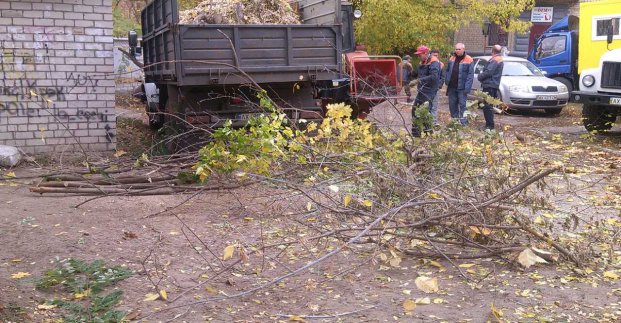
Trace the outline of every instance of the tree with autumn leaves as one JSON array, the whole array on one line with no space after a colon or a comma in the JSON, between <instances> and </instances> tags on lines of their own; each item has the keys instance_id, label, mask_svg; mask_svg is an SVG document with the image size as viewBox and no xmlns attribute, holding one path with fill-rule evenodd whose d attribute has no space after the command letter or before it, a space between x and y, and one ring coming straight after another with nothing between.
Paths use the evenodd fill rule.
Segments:
<instances>
[{"instance_id":1,"label":"tree with autumn leaves","mask_svg":"<svg viewBox=\"0 0 621 323\"><path fill-rule=\"evenodd\" d=\"M455 31L472 23L482 23L486 20L500 26L508 32L525 32L531 23L517 19L522 12L534 6L535 0L393 0L389 1L381 0L353 0L354 5L363 12L363 17L356 21L356 38L359 43L364 43L369 51L375 53L399 53L410 51L418 45L425 44L431 47L445 49L453 43L452 37Z\"/></svg>"}]
</instances>

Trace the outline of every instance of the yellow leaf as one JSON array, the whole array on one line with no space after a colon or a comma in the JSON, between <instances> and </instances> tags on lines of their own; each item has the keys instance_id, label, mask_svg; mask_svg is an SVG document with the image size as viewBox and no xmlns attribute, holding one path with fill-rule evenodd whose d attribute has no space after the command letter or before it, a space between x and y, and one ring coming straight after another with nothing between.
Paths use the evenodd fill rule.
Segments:
<instances>
[{"instance_id":1,"label":"yellow leaf","mask_svg":"<svg viewBox=\"0 0 621 323\"><path fill-rule=\"evenodd\" d=\"M16 279L20 279L31 276L31 274L26 272L17 272L19 273L12 274L11 278Z\"/></svg>"},{"instance_id":2,"label":"yellow leaf","mask_svg":"<svg viewBox=\"0 0 621 323\"><path fill-rule=\"evenodd\" d=\"M77 300L87 297L91 294L91 290L89 289L74 294L74 298Z\"/></svg>"},{"instance_id":3,"label":"yellow leaf","mask_svg":"<svg viewBox=\"0 0 621 323\"><path fill-rule=\"evenodd\" d=\"M503 311L495 307L495 306L492 302L491 307L491 311L493 316L500 322L503 315Z\"/></svg>"},{"instance_id":4,"label":"yellow leaf","mask_svg":"<svg viewBox=\"0 0 621 323\"><path fill-rule=\"evenodd\" d=\"M308 202L306 206L307 211L311 211L312 209L312 203L310 202Z\"/></svg>"},{"instance_id":5,"label":"yellow leaf","mask_svg":"<svg viewBox=\"0 0 621 323\"><path fill-rule=\"evenodd\" d=\"M233 245L229 245L224 249L223 260L226 260L232 258L235 248L235 246Z\"/></svg>"},{"instance_id":6,"label":"yellow leaf","mask_svg":"<svg viewBox=\"0 0 621 323\"><path fill-rule=\"evenodd\" d=\"M168 299L167 294L168 293L164 290L160 290L159 293L161 299L166 300Z\"/></svg>"},{"instance_id":7,"label":"yellow leaf","mask_svg":"<svg viewBox=\"0 0 621 323\"><path fill-rule=\"evenodd\" d=\"M440 298L435 298L433 301L434 304L440 304L444 303L444 300Z\"/></svg>"},{"instance_id":8,"label":"yellow leaf","mask_svg":"<svg viewBox=\"0 0 621 323\"><path fill-rule=\"evenodd\" d=\"M426 293L434 293L439 291L438 281L437 277L432 278L423 276L420 276L415 279L415 283L417 287L418 288L422 291Z\"/></svg>"},{"instance_id":9,"label":"yellow leaf","mask_svg":"<svg viewBox=\"0 0 621 323\"><path fill-rule=\"evenodd\" d=\"M364 200L360 203L363 205L367 207L371 207L373 204L373 202L369 200Z\"/></svg>"},{"instance_id":10,"label":"yellow leaf","mask_svg":"<svg viewBox=\"0 0 621 323\"><path fill-rule=\"evenodd\" d=\"M217 292L218 291L214 288L208 285L208 286L205 287L205 289L208 293L212 294L216 294Z\"/></svg>"},{"instance_id":11,"label":"yellow leaf","mask_svg":"<svg viewBox=\"0 0 621 323\"><path fill-rule=\"evenodd\" d=\"M348 194L344 196L343 199L344 206L347 207L351 201L352 200L352 196L349 194Z\"/></svg>"},{"instance_id":12,"label":"yellow leaf","mask_svg":"<svg viewBox=\"0 0 621 323\"><path fill-rule=\"evenodd\" d=\"M34 90L30 90L30 96L36 97L37 96L38 96L36 92Z\"/></svg>"},{"instance_id":13,"label":"yellow leaf","mask_svg":"<svg viewBox=\"0 0 621 323\"><path fill-rule=\"evenodd\" d=\"M416 304L421 305L427 305L431 304L431 301L429 297L425 297L423 298L417 298L415 301Z\"/></svg>"},{"instance_id":14,"label":"yellow leaf","mask_svg":"<svg viewBox=\"0 0 621 323\"><path fill-rule=\"evenodd\" d=\"M10 172L4 175L7 177L15 178L16 176L17 175L13 172Z\"/></svg>"},{"instance_id":15,"label":"yellow leaf","mask_svg":"<svg viewBox=\"0 0 621 323\"><path fill-rule=\"evenodd\" d=\"M407 295L410 295L411 294L411 290L403 290L402 292Z\"/></svg>"},{"instance_id":16,"label":"yellow leaf","mask_svg":"<svg viewBox=\"0 0 621 323\"><path fill-rule=\"evenodd\" d=\"M158 299L159 299L160 295L156 293L147 293L143 301L154 301Z\"/></svg>"},{"instance_id":17,"label":"yellow leaf","mask_svg":"<svg viewBox=\"0 0 621 323\"><path fill-rule=\"evenodd\" d=\"M255 219L251 217L244 217L244 221L249 222L253 221Z\"/></svg>"},{"instance_id":18,"label":"yellow leaf","mask_svg":"<svg viewBox=\"0 0 621 323\"><path fill-rule=\"evenodd\" d=\"M488 228L482 228L475 226L469 226L470 230L471 230L475 233L480 235L484 235L486 236L491 234L492 232L492 230Z\"/></svg>"},{"instance_id":19,"label":"yellow leaf","mask_svg":"<svg viewBox=\"0 0 621 323\"><path fill-rule=\"evenodd\" d=\"M19 259L12 259L11 262L16 263L22 262L22 259L18 258Z\"/></svg>"},{"instance_id":20,"label":"yellow leaf","mask_svg":"<svg viewBox=\"0 0 621 323\"><path fill-rule=\"evenodd\" d=\"M537 216L533 222L536 224L541 225L543 225L545 223L542 217L541 216Z\"/></svg>"},{"instance_id":21,"label":"yellow leaf","mask_svg":"<svg viewBox=\"0 0 621 323\"><path fill-rule=\"evenodd\" d=\"M414 310L416 307L416 303L414 300L408 299L403 302L403 307L406 312L410 312Z\"/></svg>"},{"instance_id":22,"label":"yellow leaf","mask_svg":"<svg viewBox=\"0 0 621 323\"><path fill-rule=\"evenodd\" d=\"M432 192L427 194L429 195L428 196L432 198L433 199L441 199L440 195L436 193Z\"/></svg>"},{"instance_id":23,"label":"yellow leaf","mask_svg":"<svg viewBox=\"0 0 621 323\"><path fill-rule=\"evenodd\" d=\"M463 268L469 268L476 265L477 264L472 264L468 263L466 264L462 264L458 265L458 267Z\"/></svg>"},{"instance_id":24,"label":"yellow leaf","mask_svg":"<svg viewBox=\"0 0 621 323\"><path fill-rule=\"evenodd\" d=\"M124 156L122 155L128 154L123 150L118 150L118 152L117 150L113 156L118 158L119 157Z\"/></svg>"},{"instance_id":25,"label":"yellow leaf","mask_svg":"<svg viewBox=\"0 0 621 323\"><path fill-rule=\"evenodd\" d=\"M52 309L57 307L57 305L49 304L41 304L37 306L37 309L46 310Z\"/></svg>"},{"instance_id":26,"label":"yellow leaf","mask_svg":"<svg viewBox=\"0 0 621 323\"><path fill-rule=\"evenodd\" d=\"M620 278L620 276L613 271L606 271L603 276L606 278L613 279L615 280Z\"/></svg>"},{"instance_id":27,"label":"yellow leaf","mask_svg":"<svg viewBox=\"0 0 621 323\"><path fill-rule=\"evenodd\" d=\"M304 322L305 320L301 316L297 315L292 315L289 317L289 321Z\"/></svg>"},{"instance_id":28,"label":"yellow leaf","mask_svg":"<svg viewBox=\"0 0 621 323\"><path fill-rule=\"evenodd\" d=\"M436 267L440 269L445 269L445 267L441 264L438 262L434 260L433 260L429 262L431 265Z\"/></svg>"}]
</instances>

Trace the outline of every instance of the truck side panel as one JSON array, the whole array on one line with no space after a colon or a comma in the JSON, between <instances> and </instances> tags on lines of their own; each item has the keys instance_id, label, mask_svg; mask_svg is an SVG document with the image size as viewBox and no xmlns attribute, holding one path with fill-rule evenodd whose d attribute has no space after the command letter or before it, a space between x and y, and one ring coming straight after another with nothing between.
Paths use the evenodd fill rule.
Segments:
<instances>
[{"instance_id":1,"label":"truck side panel","mask_svg":"<svg viewBox=\"0 0 621 323\"><path fill-rule=\"evenodd\" d=\"M600 28L602 24L601 20L608 20L612 18L621 18L621 0L604 0L595 2L580 2L579 40L578 72L581 73L585 69L598 67L600 58L608 49L604 30L600 30L600 34L604 32L604 36L597 36L598 32L593 28L597 28L599 20ZM612 49L621 47L621 36L617 29L613 41L608 48Z\"/></svg>"},{"instance_id":2,"label":"truck side panel","mask_svg":"<svg viewBox=\"0 0 621 323\"><path fill-rule=\"evenodd\" d=\"M248 83L250 78L257 83L286 82L306 81L310 79L327 80L340 77L342 69L342 49L343 37L340 19L340 0L302 0L297 3L307 24L295 25L184 25L178 24L178 12L176 0L153 0L142 12L145 77L148 82L156 82L186 86Z\"/></svg>"}]
</instances>

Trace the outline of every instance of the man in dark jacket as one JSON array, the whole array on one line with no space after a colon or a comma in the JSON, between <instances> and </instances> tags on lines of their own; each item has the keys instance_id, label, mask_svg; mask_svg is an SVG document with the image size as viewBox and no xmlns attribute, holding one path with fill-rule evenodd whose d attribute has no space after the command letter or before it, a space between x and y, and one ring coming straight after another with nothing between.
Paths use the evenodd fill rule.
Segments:
<instances>
[{"instance_id":1,"label":"man in dark jacket","mask_svg":"<svg viewBox=\"0 0 621 323\"><path fill-rule=\"evenodd\" d=\"M449 101L449 110L452 118L459 121L463 125L467 125L467 120L464 116L466 105L466 99L468 94L471 90L474 76L474 66L472 57L465 53L465 47L463 43L457 43L455 46L455 51L449 60L445 73L445 82L447 85L447 94Z\"/></svg>"},{"instance_id":2,"label":"man in dark jacket","mask_svg":"<svg viewBox=\"0 0 621 323\"><path fill-rule=\"evenodd\" d=\"M418 78L412 82L417 85L418 92L413 104L412 113L412 120L416 120L415 111L417 107L427 102L431 113L431 109L434 97L438 90L440 77L440 63L438 59L430 54L430 49L426 46L423 45L418 47L415 53L419 57L420 61L418 68ZM417 127L413 127L413 135L419 135L420 129L414 129Z\"/></svg>"},{"instance_id":3,"label":"man in dark jacket","mask_svg":"<svg viewBox=\"0 0 621 323\"><path fill-rule=\"evenodd\" d=\"M433 117L434 127L439 125L438 119L439 97L438 92L442 87L444 83L445 76L444 69L444 64L439 58L439 50L435 49L431 49L431 55L439 60L440 68L439 82L438 83L439 85L433 100L431 107L431 112Z\"/></svg>"},{"instance_id":4,"label":"man in dark jacket","mask_svg":"<svg viewBox=\"0 0 621 323\"><path fill-rule=\"evenodd\" d=\"M501 45L494 45L492 49L492 57L482 72L477 77L481 83L482 91L495 98L499 98L499 88L502 75L502 71L504 66L503 58L500 54L502 49ZM486 102L484 105L483 111L485 120L485 128L488 129L493 130L495 126L493 121L494 115L492 105Z\"/></svg>"}]
</instances>

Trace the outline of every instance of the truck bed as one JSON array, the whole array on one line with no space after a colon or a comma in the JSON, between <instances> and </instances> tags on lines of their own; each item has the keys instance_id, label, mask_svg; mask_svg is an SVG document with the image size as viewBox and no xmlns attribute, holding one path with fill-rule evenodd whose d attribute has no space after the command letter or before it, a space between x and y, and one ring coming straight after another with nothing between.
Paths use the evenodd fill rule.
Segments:
<instances>
[{"instance_id":1,"label":"truck bed","mask_svg":"<svg viewBox=\"0 0 621 323\"><path fill-rule=\"evenodd\" d=\"M142 42L145 67L145 77L148 82L155 82L189 86L248 83L250 78L257 83L290 82L313 79L326 80L337 78L342 69L342 36L338 13L339 0L333 2L332 18L333 24L269 25L194 25L178 24L178 14L176 0L154 0L142 11L143 44ZM318 15L313 10L326 10L325 0L321 8L304 7L304 1L300 1L303 10L309 14ZM302 20L309 22L316 22L316 20Z\"/></svg>"}]
</instances>

